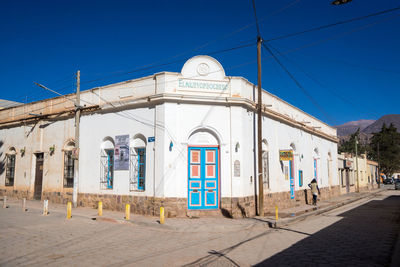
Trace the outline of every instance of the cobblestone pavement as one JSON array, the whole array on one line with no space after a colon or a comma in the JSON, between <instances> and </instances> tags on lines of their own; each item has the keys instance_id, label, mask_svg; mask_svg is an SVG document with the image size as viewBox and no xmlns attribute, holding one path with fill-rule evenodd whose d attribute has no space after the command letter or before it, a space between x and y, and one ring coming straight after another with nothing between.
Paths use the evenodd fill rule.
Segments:
<instances>
[{"instance_id":1,"label":"cobblestone pavement","mask_svg":"<svg viewBox=\"0 0 400 267\"><path fill-rule=\"evenodd\" d=\"M22 212L19 202L10 201L8 209L0 208L0 266L32 265L37 266L47 265L84 266L92 265L109 266L247 266L253 265L268 266L330 266L335 265L346 266L389 266L400 227L400 191L388 190L371 199L364 199L320 215L312 216L277 229L268 228L265 223L256 219L233 220L221 218L195 219L167 219L166 225L158 225L154 217L131 216L131 222L121 222L121 213L104 212L104 220L91 220L97 211L79 208L73 211L73 218L69 220L65 219L65 207L50 206L50 214L46 216L41 215L40 202L28 202L28 212Z\"/></svg>"}]
</instances>

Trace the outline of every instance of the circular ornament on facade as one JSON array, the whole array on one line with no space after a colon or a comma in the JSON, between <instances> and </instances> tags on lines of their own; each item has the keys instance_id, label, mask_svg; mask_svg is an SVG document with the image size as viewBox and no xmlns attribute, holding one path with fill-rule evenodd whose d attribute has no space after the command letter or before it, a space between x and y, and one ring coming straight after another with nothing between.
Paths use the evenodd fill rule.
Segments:
<instances>
[{"instance_id":1,"label":"circular ornament on facade","mask_svg":"<svg viewBox=\"0 0 400 267\"><path fill-rule=\"evenodd\" d=\"M210 68L208 64L204 63L200 63L197 68L197 71L199 75L204 76L208 75L209 74L209 70Z\"/></svg>"}]
</instances>

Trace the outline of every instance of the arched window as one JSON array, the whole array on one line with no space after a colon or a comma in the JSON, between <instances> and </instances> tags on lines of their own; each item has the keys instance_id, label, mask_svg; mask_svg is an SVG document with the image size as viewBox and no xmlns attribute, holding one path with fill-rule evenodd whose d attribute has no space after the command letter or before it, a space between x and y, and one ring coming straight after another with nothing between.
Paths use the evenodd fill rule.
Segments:
<instances>
[{"instance_id":1,"label":"arched window","mask_svg":"<svg viewBox=\"0 0 400 267\"><path fill-rule=\"evenodd\" d=\"M130 169L129 167L130 175L130 191L144 191L146 182L146 138L140 134L136 134L130 141Z\"/></svg>"},{"instance_id":2,"label":"arched window","mask_svg":"<svg viewBox=\"0 0 400 267\"><path fill-rule=\"evenodd\" d=\"M74 162L75 164L74 156L75 141L71 140L66 143L66 144L63 149L64 153L64 175L63 184L64 188L71 188L73 187L74 175Z\"/></svg>"},{"instance_id":3,"label":"arched window","mask_svg":"<svg viewBox=\"0 0 400 267\"><path fill-rule=\"evenodd\" d=\"M101 172L100 183L101 189L111 189L113 188L114 166L114 149L115 145L114 140L110 137L106 137L105 139L104 137L101 147L101 163L100 161Z\"/></svg>"},{"instance_id":4,"label":"arched window","mask_svg":"<svg viewBox=\"0 0 400 267\"><path fill-rule=\"evenodd\" d=\"M269 169L269 154L268 143L266 139L263 139L262 142L262 161L263 179L264 187L268 188L268 189L270 188Z\"/></svg>"},{"instance_id":5,"label":"arched window","mask_svg":"<svg viewBox=\"0 0 400 267\"><path fill-rule=\"evenodd\" d=\"M14 147L11 147L6 154L6 173L5 186L14 186L15 169L16 151Z\"/></svg>"}]
</instances>

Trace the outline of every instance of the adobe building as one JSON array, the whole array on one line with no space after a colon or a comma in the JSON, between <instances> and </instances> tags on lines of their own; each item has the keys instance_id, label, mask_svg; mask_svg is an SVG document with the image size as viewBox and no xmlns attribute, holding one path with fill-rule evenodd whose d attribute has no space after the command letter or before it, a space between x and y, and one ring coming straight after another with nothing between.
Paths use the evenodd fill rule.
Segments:
<instances>
[{"instance_id":1,"label":"adobe building","mask_svg":"<svg viewBox=\"0 0 400 267\"><path fill-rule=\"evenodd\" d=\"M223 68L217 60L208 56L196 56L186 61L180 73L164 72L145 77L96 88L81 92L80 149L75 151L74 103L62 96L0 110L0 159L3 164L0 169L0 193L7 196L47 199L54 202L64 203L71 200L75 174L74 158L79 157L79 172L77 204L96 207L98 200L102 200L105 208L121 210L129 202L133 213L157 215L162 204L165 208L167 216L184 216L223 213L231 217L254 216L258 183L257 175L256 86L244 78L226 76ZM263 96L263 178L265 213L273 212L275 205L289 207L305 201L304 190L312 179L316 177L324 199L340 194L340 185L337 173L337 130L264 90ZM288 160L279 156L287 152L294 157ZM76 94L69 94L67 98L74 99Z\"/></svg>"}]
</instances>

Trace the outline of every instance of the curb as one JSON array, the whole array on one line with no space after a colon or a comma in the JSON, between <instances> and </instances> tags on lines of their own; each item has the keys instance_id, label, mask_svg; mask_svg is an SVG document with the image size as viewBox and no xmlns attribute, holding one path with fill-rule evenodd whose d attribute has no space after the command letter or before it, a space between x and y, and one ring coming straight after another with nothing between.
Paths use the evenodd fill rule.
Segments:
<instances>
[{"instance_id":1,"label":"curb","mask_svg":"<svg viewBox=\"0 0 400 267\"><path fill-rule=\"evenodd\" d=\"M318 215L324 213L328 212L335 209L349 204L368 197L374 197L381 192L385 190L386 189L380 189L376 191L367 195L361 196L334 204L330 206L313 211L309 212L306 212L298 216L291 218L287 218L280 220L277 221L273 220L265 220L268 224L270 228L278 228L282 226L285 226L292 223L297 221L302 220L310 216Z\"/></svg>"}]
</instances>

